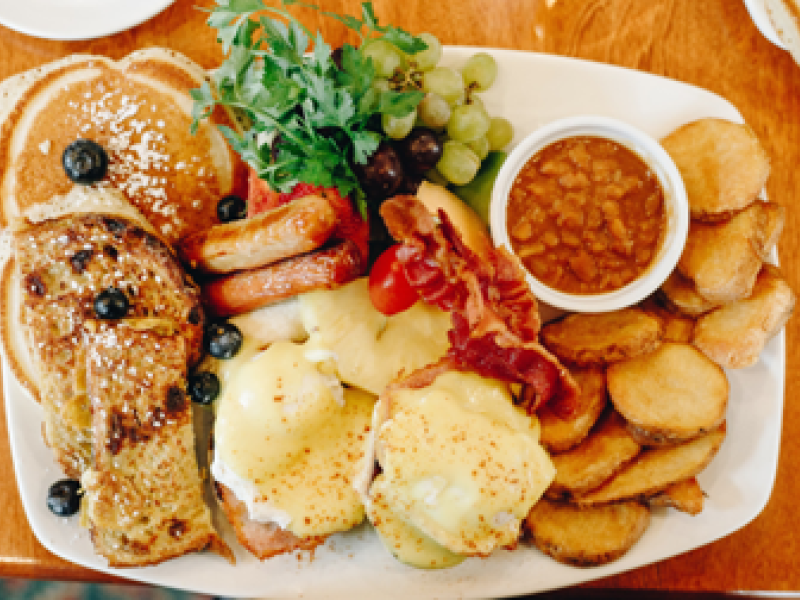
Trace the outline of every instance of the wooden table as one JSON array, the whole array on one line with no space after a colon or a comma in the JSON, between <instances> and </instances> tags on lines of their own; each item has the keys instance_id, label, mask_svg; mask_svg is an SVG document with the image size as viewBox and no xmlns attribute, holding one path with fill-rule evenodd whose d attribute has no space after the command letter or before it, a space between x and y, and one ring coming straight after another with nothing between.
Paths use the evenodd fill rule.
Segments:
<instances>
[{"instance_id":1,"label":"wooden table","mask_svg":"<svg viewBox=\"0 0 800 600\"><path fill-rule=\"evenodd\" d=\"M767 188L770 198L789 207L787 222L779 250L784 270L795 290L800 290L800 212L791 205L800 186L800 70L787 53L770 44L755 28L741 0L438 0L374 0L378 17L413 31L431 31L444 43L521 49L589 59L647 71L704 87L725 97L738 108L766 146L774 167ZM593 583L589 587L700 591L769 590L775 591L800 590L800 479L795 473L800 467L800 319L794 318L788 325L786 396L782 447L776 484L769 505L753 523L723 540L672 559ZM166 45L186 54L207 68L219 64L220 54L212 31L204 25L205 14L193 8L213 1L180 0L152 20L132 30L99 40L66 43L35 39L0 27L0 79L75 52L89 52L118 58L139 47ZM27 523L15 485L5 421L0 418L0 506L4 507L0 536L0 576L105 581L110 577L59 560L38 544ZM345 40L346 31L330 20L321 21L313 12L303 12L303 18L311 28L320 27L333 46ZM357 13L357 0L318 0L329 11Z\"/></svg>"}]
</instances>

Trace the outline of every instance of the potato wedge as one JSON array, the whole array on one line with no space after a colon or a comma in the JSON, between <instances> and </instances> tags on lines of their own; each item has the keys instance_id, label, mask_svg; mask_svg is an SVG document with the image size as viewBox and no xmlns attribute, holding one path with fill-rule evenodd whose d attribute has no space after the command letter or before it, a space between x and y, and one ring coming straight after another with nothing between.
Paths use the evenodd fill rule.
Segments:
<instances>
[{"instance_id":1,"label":"potato wedge","mask_svg":"<svg viewBox=\"0 0 800 600\"><path fill-rule=\"evenodd\" d=\"M640 303L639 308L657 317L661 320L664 330L662 342L669 342L690 343L692 334L694 326L694 318L682 314L663 304L656 299L656 296L651 296Z\"/></svg>"},{"instance_id":2,"label":"potato wedge","mask_svg":"<svg viewBox=\"0 0 800 600\"><path fill-rule=\"evenodd\" d=\"M609 364L650 352L659 346L663 335L663 329L659 319L637 308L628 308L612 312L595 314L583 313L572 314L559 321L548 324L541 331L541 338L545 346L559 358L567 362L581 366Z\"/></svg>"},{"instance_id":3,"label":"potato wedge","mask_svg":"<svg viewBox=\"0 0 800 600\"><path fill-rule=\"evenodd\" d=\"M749 366L756 362L765 344L783 327L793 311L796 300L795 295L777 268L766 264L758 276L751 296L747 298L721 307L705 315L698 320L693 336L693 344L713 361L725 368L737 369Z\"/></svg>"},{"instance_id":4,"label":"potato wedge","mask_svg":"<svg viewBox=\"0 0 800 600\"><path fill-rule=\"evenodd\" d=\"M585 493L599 486L606 481L625 464L635 457L640 452L640 446L627 431L625 422L616 411L609 411L581 444L568 452L552 456L551 459L556 469L556 476L546 493L548 497L555 498Z\"/></svg>"},{"instance_id":5,"label":"potato wedge","mask_svg":"<svg viewBox=\"0 0 800 600\"><path fill-rule=\"evenodd\" d=\"M578 400L578 406L574 414L568 418L562 418L556 414L546 405L537 412L541 428L540 442L549 452L554 453L564 452L577 445L585 438L600 416L607 403L607 396L605 372L601 367L590 367L585 369L577 368L570 369L570 373L573 377L581 390Z\"/></svg>"},{"instance_id":6,"label":"potato wedge","mask_svg":"<svg viewBox=\"0 0 800 600\"><path fill-rule=\"evenodd\" d=\"M526 528L535 546L559 562L581 567L602 565L621 557L640 539L650 522L650 511L644 504L634 501L630 501L602 506L584 508L573 505L541 499L532 509L526 521Z\"/></svg>"},{"instance_id":7,"label":"potato wedge","mask_svg":"<svg viewBox=\"0 0 800 600\"><path fill-rule=\"evenodd\" d=\"M628 499L654 495L674 484L696 475L703 470L714 457L725 438L726 431L724 423L719 428L695 439L681 444L644 450L632 461L624 467L611 479L600 487L581 496L573 498L573 501L582 506L602 504Z\"/></svg>"},{"instance_id":8,"label":"potato wedge","mask_svg":"<svg viewBox=\"0 0 800 600\"><path fill-rule=\"evenodd\" d=\"M652 353L609 366L607 375L610 398L617 411L627 420L629 430L636 440L645 445L670 444L690 439L717 427L724 418L729 392L729 383L722 369L691 345L667 342Z\"/></svg>"},{"instance_id":9,"label":"potato wedge","mask_svg":"<svg viewBox=\"0 0 800 600\"><path fill-rule=\"evenodd\" d=\"M703 508L705 496L695 477L691 477L682 481L672 484L659 493L649 498L648 502L651 507L658 507L663 506L675 508L677 510L693 515L699 514Z\"/></svg>"},{"instance_id":10,"label":"potato wedge","mask_svg":"<svg viewBox=\"0 0 800 600\"><path fill-rule=\"evenodd\" d=\"M663 139L661 144L670 155L681 173L687 192L692 219L711 222L723 220L748 206L755 200L765 184L770 171L770 163L765 151L750 127L721 119L707 118L686 124Z\"/></svg>"},{"instance_id":11,"label":"potato wedge","mask_svg":"<svg viewBox=\"0 0 800 600\"><path fill-rule=\"evenodd\" d=\"M690 225L689 233L684 251L678 263L678 270L693 282L697 293L710 302L718 304L730 303L750 295L757 275L765 258L780 236L785 218L785 208L776 204L757 201L724 223L708 224L693 221Z\"/></svg>"},{"instance_id":12,"label":"potato wedge","mask_svg":"<svg viewBox=\"0 0 800 600\"><path fill-rule=\"evenodd\" d=\"M660 289L660 294L666 301L668 305L674 308L679 312L691 316L698 316L704 314L717 307L718 305L707 300L698 294L692 281L681 275L679 271L675 270L662 285Z\"/></svg>"}]
</instances>

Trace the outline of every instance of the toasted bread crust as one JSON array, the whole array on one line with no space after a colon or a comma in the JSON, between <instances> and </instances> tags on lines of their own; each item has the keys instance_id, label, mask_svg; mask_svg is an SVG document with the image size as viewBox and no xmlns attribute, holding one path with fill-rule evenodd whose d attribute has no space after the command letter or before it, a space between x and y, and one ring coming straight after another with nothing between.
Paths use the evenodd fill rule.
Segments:
<instances>
[{"instance_id":1,"label":"toasted bread crust","mask_svg":"<svg viewBox=\"0 0 800 600\"><path fill-rule=\"evenodd\" d=\"M200 358L205 316L199 301L199 290L183 272L168 247L157 238L130 221L117 217L90 214L63 218L21 228L15 234L15 259L19 267L20 278L3 279L4 283L22 287L20 314L14 319L5 320L21 328L39 377L37 385L45 413L46 442L53 448L57 460L69 476L77 478L90 463L90 439L87 414L88 406L80 391L76 377L82 341L82 328L86 319L94 318L94 299L99 292L110 287L118 288L129 298L129 317L168 319L187 341L189 362L194 363ZM5 350L11 362L24 363L15 353L18 347L6 345ZM14 333L4 331L3 342Z\"/></svg>"},{"instance_id":2,"label":"toasted bread crust","mask_svg":"<svg viewBox=\"0 0 800 600\"><path fill-rule=\"evenodd\" d=\"M107 558L113 567L137 567L156 564L184 554L212 547L231 560L233 555L213 529L210 511L203 501L203 486L199 475L195 450L191 401L186 392L187 362L190 350L187 340L173 329L169 320L145 319L112 322L86 321L84 329L86 392L92 407L92 465L80 478L85 492L82 515L89 525L96 552Z\"/></svg>"}]
</instances>

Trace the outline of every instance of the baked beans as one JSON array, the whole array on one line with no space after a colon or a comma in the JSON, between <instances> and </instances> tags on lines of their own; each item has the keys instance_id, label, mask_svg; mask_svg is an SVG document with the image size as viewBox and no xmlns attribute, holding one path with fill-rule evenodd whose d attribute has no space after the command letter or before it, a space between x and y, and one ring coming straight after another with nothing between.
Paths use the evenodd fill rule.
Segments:
<instances>
[{"instance_id":1,"label":"baked beans","mask_svg":"<svg viewBox=\"0 0 800 600\"><path fill-rule=\"evenodd\" d=\"M605 293L625 286L647 270L657 253L666 225L664 193L656 176L639 156L621 144L602 138L584 136L561 140L542 149L523 166L512 185L507 212L507 225L512 247L527 269L546 286L568 293L589 294Z\"/></svg>"}]
</instances>

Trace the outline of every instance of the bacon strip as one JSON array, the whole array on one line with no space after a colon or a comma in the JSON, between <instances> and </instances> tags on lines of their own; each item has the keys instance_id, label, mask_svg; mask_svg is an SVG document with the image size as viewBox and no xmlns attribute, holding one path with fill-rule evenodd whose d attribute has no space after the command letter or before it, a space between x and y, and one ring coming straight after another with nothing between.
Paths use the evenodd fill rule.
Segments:
<instances>
[{"instance_id":1,"label":"bacon strip","mask_svg":"<svg viewBox=\"0 0 800 600\"><path fill-rule=\"evenodd\" d=\"M530 414L549 401L551 410L562 416L569 416L575 408L579 389L567 370L537 341L540 324L537 302L526 282L524 274L517 261L503 248L491 249L485 258L478 256L465 245L444 211L439 210L436 220L414 196L397 196L384 202L380 212L391 235L404 244L396 255L411 284L427 302L451 313L453 327L449 333L451 347L448 353L459 369L475 371L483 376L527 384L523 404Z\"/></svg>"}]
</instances>

